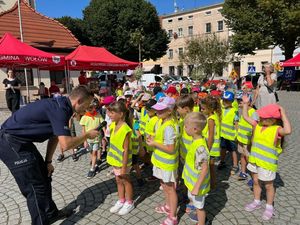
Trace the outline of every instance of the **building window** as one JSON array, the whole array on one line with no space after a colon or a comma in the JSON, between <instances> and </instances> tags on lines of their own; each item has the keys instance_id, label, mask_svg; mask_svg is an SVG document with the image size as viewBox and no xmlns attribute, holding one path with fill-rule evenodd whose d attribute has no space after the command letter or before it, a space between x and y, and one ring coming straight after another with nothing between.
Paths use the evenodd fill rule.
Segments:
<instances>
[{"instance_id":1,"label":"building window","mask_svg":"<svg viewBox=\"0 0 300 225\"><path fill-rule=\"evenodd\" d=\"M261 64L261 71L264 71L264 65L268 63L268 61L262 61Z\"/></svg>"},{"instance_id":2,"label":"building window","mask_svg":"<svg viewBox=\"0 0 300 225\"><path fill-rule=\"evenodd\" d=\"M50 71L50 79L51 81L55 81L56 84L62 84L62 80L65 78L65 72L63 71Z\"/></svg>"},{"instance_id":3,"label":"building window","mask_svg":"<svg viewBox=\"0 0 300 225\"><path fill-rule=\"evenodd\" d=\"M248 62L248 68L250 66L254 66L254 62Z\"/></svg>"},{"instance_id":4,"label":"building window","mask_svg":"<svg viewBox=\"0 0 300 225\"><path fill-rule=\"evenodd\" d=\"M173 49L169 49L169 57L167 58L172 59L173 59Z\"/></svg>"},{"instance_id":5,"label":"building window","mask_svg":"<svg viewBox=\"0 0 300 225\"><path fill-rule=\"evenodd\" d=\"M173 30L168 30L168 34L169 38L172 38L173 36Z\"/></svg>"},{"instance_id":6,"label":"building window","mask_svg":"<svg viewBox=\"0 0 300 225\"><path fill-rule=\"evenodd\" d=\"M21 81L21 86L26 86L26 79L24 69L18 68L16 69L14 69L14 73L17 78ZM33 74L32 69L26 69L27 74L27 78L28 84L29 86L33 86Z\"/></svg>"},{"instance_id":7,"label":"building window","mask_svg":"<svg viewBox=\"0 0 300 225\"><path fill-rule=\"evenodd\" d=\"M183 66L177 66L177 75L179 76L183 76Z\"/></svg>"},{"instance_id":8,"label":"building window","mask_svg":"<svg viewBox=\"0 0 300 225\"><path fill-rule=\"evenodd\" d=\"M223 31L224 27L223 28L224 22L222 21L218 21L218 31Z\"/></svg>"},{"instance_id":9,"label":"building window","mask_svg":"<svg viewBox=\"0 0 300 225\"><path fill-rule=\"evenodd\" d=\"M174 20L170 19L169 18L168 23L172 23L172 21Z\"/></svg>"},{"instance_id":10,"label":"building window","mask_svg":"<svg viewBox=\"0 0 300 225\"><path fill-rule=\"evenodd\" d=\"M188 65L188 76L192 76L192 72L193 72L194 65Z\"/></svg>"},{"instance_id":11,"label":"building window","mask_svg":"<svg viewBox=\"0 0 300 225\"><path fill-rule=\"evenodd\" d=\"M211 23L206 23L206 33L211 33Z\"/></svg>"},{"instance_id":12,"label":"building window","mask_svg":"<svg viewBox=\"0 0 300 225\"><path fill-rule=\"evenodd\" d=\"M180 58L181 57L183 56L183 48L178 48L178 52Z\"/></svg>"},{"instance_id":13,"label":"building window","mask_svg":"<svg viewBox=\"0 0 300 225\"><path fill-rule=\"evenodd\" d=\"M182 21L184 19L181 17L177 19L179 20L177 21Z\"/></svg>"},{"instance_id":14,"label":"building window","mask_svg":"<svg viewBox=\"0 0 300 225\"><path fill-rule=\"evenodd\" d=\"M220 9L218 9L218 13L222 13L222 8Z\"/></svg>"},{"instance_id":15,"label":"building window","mask_svg":"<svg viewBox=\"0 0 300 225\"><path fill-rule=\"evenodd\" d=\"M206 10L205 15L211 15L211 11L207 11Z\"/></svg>"},{"instance_id":16,"label":"building window","mask_svg":"<svg viewBox=\"0 0 300 225\"><path fill-rule=\"evenodd\" d=\"M189 26L188 29L188 34L189 36L193 36L193 26Z\"/></svg>"},{"instance_id":17,"label":"building window","mask_svg":"<svg viewBox=\"0 0 300 225\"><path fill-rule=\"evenodd\" d=\"M193 19L193 15L189 15L188 18L190 20L192 20Z\"/></svg>"},{"instance_id":18,"label":"building window","mask_svg":"<svg viewBox=\"0 0 300 225\"><path fill-rule=\"evenodd\" d=\"M178 28L178 37L182 37L183 35L183 29L182 28Z\"/></svg>"},{"instance_id":19,"label":"building window","mask_svg":"<svg viewBox=\"0 0 300 225\"><path fill-rule=\"evenodd\" d=\"M169 75L175 75L175 67L173 66L169 66Z\"/></svg>"}]
</instances>

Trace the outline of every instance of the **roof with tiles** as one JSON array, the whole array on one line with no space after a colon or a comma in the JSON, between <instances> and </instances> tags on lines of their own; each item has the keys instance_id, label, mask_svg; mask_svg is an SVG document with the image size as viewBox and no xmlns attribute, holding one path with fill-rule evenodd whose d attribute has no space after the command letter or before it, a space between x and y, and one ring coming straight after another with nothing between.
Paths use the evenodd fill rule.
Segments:
<instances>
[{"instance_id":1,"label":"roof with tiles","mask_svg":"<svg viewBox=\"0 0 300 225\"><path fill-rule=\"evenodd\" d=\"M74 50L80 43L72 33L65 27L62 24L55 20L45 16L37 12L26 3L22 0L20 6L21 14L23 33L24 42L32 46L39 48L51 50L52 49L57 51L59 49L70 50ZM11 33L15 37L20 39L20 31L18 11L18 4L16 3L11 9L0 14L0 38L7 32Z\"/></svg>"}]
</instances>

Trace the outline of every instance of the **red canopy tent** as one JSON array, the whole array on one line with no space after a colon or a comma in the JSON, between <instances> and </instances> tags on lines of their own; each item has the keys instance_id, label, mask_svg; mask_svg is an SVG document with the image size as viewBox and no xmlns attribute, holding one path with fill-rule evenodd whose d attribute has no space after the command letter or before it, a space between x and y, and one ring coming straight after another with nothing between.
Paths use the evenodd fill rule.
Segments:
<instances>
[{"instance_id":1,"label":"red canopy tent","mask_svg":"<svg viewBox=\"0 0 300 225\"><path fill-rule=\"evenodd\" d=\"M0 40L0 67L10 67L14 66L30 68L51 69L51 68L62 67L65 65L65 61L64 57L42 51L26 44L22 42L14 37L10 33L6 33Z\"/></svg>"},{"instance_id":2,"label":"red canopy tent","mask_svg":"<svg viewBox=\"0 0 300 225\"><path fill-rule=\"evenodd\" d=\"M109 51L102 47L79 46L71 53L66 57L67 66L69 70L83 70L81 69L90 70L120 70L135 69L140 63L128 61L120 58L109 52Z\"/></svg>"},{"instance_id":3,"label":"red canopy tent","mask_svg":"<svg viewBox=\"0 0 300 225\"><path fill-rule=\"evenodd\" d=\"M282 66L285 67L295 67L300 66L300 53L298 54L294 57L282 63Z\"/></svg>"}]
</instances>

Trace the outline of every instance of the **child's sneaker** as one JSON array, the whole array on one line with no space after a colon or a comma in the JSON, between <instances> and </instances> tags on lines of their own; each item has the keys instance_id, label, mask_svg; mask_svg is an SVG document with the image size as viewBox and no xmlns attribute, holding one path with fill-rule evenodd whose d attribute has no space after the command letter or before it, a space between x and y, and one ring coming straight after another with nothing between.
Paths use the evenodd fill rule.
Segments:
<instances>
[{"instance_id":1,"label":"child's sneaker","mask_svg":"<svg viewBox=\"0 0 300 225\"><path fill-rule=\"evenodd\" d=\"M238 180L247 180L248 176L246 173L242 172L240 172L238 178Z\"/></svg>"},{"instance_id":2,"label":"child's sneaker","mask_svg":"<svg viewBox=\"0 0 300 225\"><path fill-rule=\"evenodd\" d=\"M221 161L220 162L217 167L218 170L221 170L225 168L226 166L225 162Z\"/></svg>"},{"instance_id":3,"label":"child's sneaker","mask_svg":"<svg viewBox=\"0 0 300 225\"><path fill-rule=\"evenodd\" d=\"M253 188L253 179L250 179L247 183L247 185L251 188Z\"/></svg>"},{"instance_id":4,"label":"child's sneaker","mask_svg":"<svg viewBox=\"0 0 300 225\"><path fill-rule=\"evenodd\" d=\"M231 170L231 175L235 175L238 174L239 170L239 167L237 166L233 166Z\"/></svg>"},{"instance_id":5,"label":"child's sneaker","mask_svg":"<svg viewBox=\"0 0 300 225\"><path fill-rule=\"evenodd\" d=\"M261 208L261 203L258 203L254 201L252 202L251 203L246 205L245 208L246 211L251 212L257 209Z\"/></svg>"},{"instance_id":6,"label":"child's sneaker","mask_svg":"<svg viewBox=\"0 0 300 225\"><path fill-rule=\"evenodd\" d=\"M89 170L88 174L87 175L88 180L89 179L93 178L96 174L95 170Z\"/></svg>"},{"instance_id":7,"label":"child's sneaker","mask_svg":"<svg viewBox=\"0 0 300 225\"><path fill-rule=\"evenodd\" d=\"M79 157L75 154L74 155L73 153L72 158L74 162L78 161Z\"/></svg>"},{"instance_id":8,"label":"child's sneaker","mask_svg":"<svg viewBox=\"0 0 300 225\"><path fill-rule=\"evenodd\" d=\"M271 208L266 208L262 216L262 218L264 221L268 221L269 220L273 217L274 213L274 208L273 207Z\"/></svg>"},{"instance_id":9,"label":"child's sneaker","mask_svg":"<svg viewBox=\"0 0 300 225\"><path fill-rule=\"evenodd\" d=\"M63 154L60 154L57 159L57 162L62 162L64 159L65 158Z\"/></svg>"},{"instance_id":10,"label":"child's sneaker","mask_svg":"<svg viewBox=\"0 0 300 225\"><path fill-rule=\"evenodd\" d=\"M110 212L112 213L116 213L122 208L125 203L122 203L122 202L118 200L113 207L110 208Z\"/></svg>"},{"instance_id":11,"label":"child's sneaker","mask_svg":"<svg viewBox=\"0 0 300 225\"><path fill-rule=\"evenodd\" d=\"M123 206L118 213L118 214L122 216L122 215L126 215L127 214L134 209L134 205L132 202L131 204L126 201Z\"/></svg>"},{"instance_id":12,"label":"child's sneaker","mask_svg":"<svg viewBox=\"0 0 300 225\"><path fill-rule=\"evenodd\" d=\"M178 222L177 218L172 218L169 216L160 224L163 225L177 225L178 223Z\"/></svg>"}]
</instances>

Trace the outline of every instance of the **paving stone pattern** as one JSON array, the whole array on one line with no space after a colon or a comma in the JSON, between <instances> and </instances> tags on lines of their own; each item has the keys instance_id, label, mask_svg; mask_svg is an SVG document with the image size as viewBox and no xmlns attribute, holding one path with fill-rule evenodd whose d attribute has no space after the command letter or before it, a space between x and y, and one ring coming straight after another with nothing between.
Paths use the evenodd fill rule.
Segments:
<instances>
[{"instance_id":1,"label":"paving stone pattern","mask_svg":"<svg viewBox=\"0 0 300 225\"><path fill-rule=\"evenodd\" d=\"M54 162L55 170L53 177L53 198L59 208L67 207L76 208L76 213L69 218L55 223L67 225L76 224L98 224L102 225L109 224L114 225L133 224L138 225L149 224L153 225L160 224L165 216L155 213L154 208L163 201L163 193L159 189L159 183L148 183L144 188L138 188L135 178L135 174L132 174L134 184L136 207L130 214L122 217L110 213L109 209L115 202L117 198L117 191L114 176L106 176L111 169L105 167L92 179L87 179L86 174L89 168L89 154L83 154L77 162L73 162L71 157L67 157L62 163ZM270 222L263 222L261 218L263 208L253 213L249 213L244 210L244 205L253 200L252 193L245 181L238 181L236 177L230 175L229 169L218 172L218 188L216 193L207 197L206 206L208 217L214 225L221 225L276 224L280 225L287 224L300 225L300 188L299 183L300 175L299 171L300 167L300 152L298 148L300 143L300 108L299 104L300 92L279 92L280 102L286 109L293 127L293 134L286 139L286 147L280 158L278 175L276 181L277 192L275 201L276 215ZM21 194L12 176L5 165L0 161L0 224L16 225L18 224L27 225L31 223L25 199ZM178 216L180 220L179 225L194 224L184 212L185 205L182 196L182 189L179 194L180 203ZM0 122L4 121L9 115L9 111L1 110L0 115ZM46 143L36 144L42 155L45 154ZM144 176L151 172L145 171ZM59 154L57 150L55 157Z\"/></svg>"}]
</instances>

